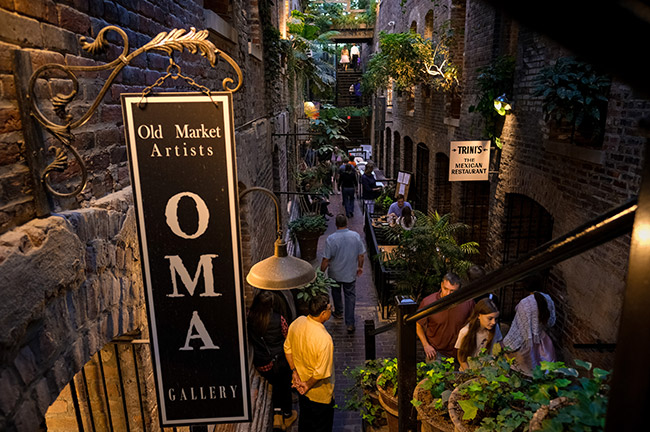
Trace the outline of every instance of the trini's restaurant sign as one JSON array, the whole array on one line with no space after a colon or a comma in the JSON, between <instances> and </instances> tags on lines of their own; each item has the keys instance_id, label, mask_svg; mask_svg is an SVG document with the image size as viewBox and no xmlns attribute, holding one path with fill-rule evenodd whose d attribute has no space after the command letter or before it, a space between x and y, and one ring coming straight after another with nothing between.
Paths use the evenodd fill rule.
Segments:
<instances>
[{"instance_id":1,"label":"trini's restaurant sign","mask_svg":"<svg viewBox=\"0 0 650 432\"><path fill-rule=\"evenodd\" d=\"M122 103L140 245L159 411L162 426L251 421L245 333L234 135L231 93L223 92L208 96L198 93L164 94L142 98L141 94L122 94Z\"/></svg>"},{"instance_id":2,"label":"trini's restaurant sign","mask_svg":"<svg viewBox=\"0 0 650 432\"><path fill-rule=\"evenodd\" d=\"M486 141L450 141L449 181L488 181L490 154L490 140Z\"/></svg>"}]
</instances>

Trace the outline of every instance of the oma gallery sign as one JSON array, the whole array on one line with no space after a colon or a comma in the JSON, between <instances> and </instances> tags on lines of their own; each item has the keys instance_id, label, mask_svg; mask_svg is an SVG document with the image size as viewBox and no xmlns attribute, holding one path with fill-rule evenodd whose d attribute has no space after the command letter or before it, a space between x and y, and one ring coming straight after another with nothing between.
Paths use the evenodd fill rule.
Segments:
<instances>
[{"instance_id":1,"label":"oma gallery sign","mask_svg":"<svg viewBox=\"0 0 650 432\"><path fill-rule=\"evenodd\" d=\"M141 94L122 94L122 103L141 253L141 259L147 304L152 355L161 425L168 426L251 421L244 314L235 151L231 93L221 92L208 95L197 93L166 93L143 98Z\"/></svg>"}]
</instances>

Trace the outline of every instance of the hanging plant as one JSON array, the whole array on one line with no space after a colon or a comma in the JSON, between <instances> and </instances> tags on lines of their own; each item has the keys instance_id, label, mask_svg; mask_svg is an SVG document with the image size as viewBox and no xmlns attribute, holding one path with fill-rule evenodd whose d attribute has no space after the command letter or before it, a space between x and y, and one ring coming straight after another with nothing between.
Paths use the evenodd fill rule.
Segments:
<instances>
[{"instance_id":1,"label":"hanging plant","mask_svg":"<svg viewBox=\"0 0 650 432\"><path fill-rule=\"evenodd\" d=\"M478 69L477 85L479 90L477 104L469 106L469 113L476 112L483 118L484 124L484 133L486 137L494 142L498 148L502 148L503 144L500 137L505 117L509 112L502 108L500 111L495 108L494 101L502 95L512 95L512 89L514 73L515 59L509 56L505 56L498 59L491 65Z\"/></svg>"},{"instance_id":2,"label":"hanging plant","mask_svg":"<svg viewBox=\"0 0 650 432\"><path fill-rule=\"evenodd\" d=\"M434 32L433 40L423 38L420 34L412 32L388 34L384 32L380 32L379 51L370 59L366 72L363 77L363 88L365 92L371 92L388 87L391 78L396 89L401 91L410 90L414 85L426 84L436 90L448 91L458 84L457 76L459 70L449 61L449 48L452 37L452 32L449 27L449 23L445 23L438 31Z\"/></svg>"},{"instance_id":3,"label":"hanging plant","mask_svg":"<svg viewBox=\"0 0 650 432\"><path fill-rule=\"evenodd\" d=\"M595 141L603 137L609 90L612 80L607 76L601 74L590 64L581 62L572 57L565 57L557 60L553 66L542 70L540 83L536 89L534 95L543 98L543 110L546 121L552 120L558 128L568 127L569 142L575 143L578 134L586 141Z\"/></svg>"}]
</instances>

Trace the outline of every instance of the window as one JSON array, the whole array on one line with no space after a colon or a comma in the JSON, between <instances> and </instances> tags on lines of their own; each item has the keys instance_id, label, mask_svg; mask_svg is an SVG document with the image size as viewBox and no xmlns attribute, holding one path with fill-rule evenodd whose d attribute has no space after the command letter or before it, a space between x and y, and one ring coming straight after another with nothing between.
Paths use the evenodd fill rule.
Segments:
<instances>
[{"instance_id":1,"label":"window","mask_svg":"<svg viewBox=\"0 0 650 432\"><path fill-rule=\"evenodd\" d=\"M231 25L233 23L232 14L233 14L231 2L228 0L204 0L204 9L210 10L214 12Z\"/></svg>"},{"instance_id":2,"label":"window","mask_svg":"<svg viewBox=\"0 0 650 432\"><path fill-rule=\"evenodd\" d=\"M416 160L415 185L415 192L413 200L415 205L415 209L428 214L428 193L429 171L429 148L423 143L419 143L417 146Z\"/></svg>"},{"instance_id":3,"label":"window","mask_svg":"<svg viewBox=\"0 0 650 432\"><path fill-rule=\"evenodd\" d=\"M432 39L433 37L433 29L434 21L433 10L429 10L426 15L425 18L425 27L423 37L426 39Z\"/></svg>"},{"instance_id":4,"label":"window","mask_svg":"<svg viewBox=\"0 0 650 432\"><path fill-rule=\"evenodd\" d=\"M449 175L449 157L443 153L436 153L435 160L434 198L434 209L440 214L446 214L451 212L451 183L448 179Z\"/></svg>"}]
</instances>

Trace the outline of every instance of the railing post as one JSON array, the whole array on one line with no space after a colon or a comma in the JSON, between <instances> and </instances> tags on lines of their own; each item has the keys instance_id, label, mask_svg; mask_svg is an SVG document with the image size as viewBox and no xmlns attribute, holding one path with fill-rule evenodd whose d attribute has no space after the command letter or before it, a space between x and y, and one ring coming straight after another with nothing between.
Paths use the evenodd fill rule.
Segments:
<instances>
[{"instance_id":1,"label":"railing post","mask_svg":"<svg viewBox=\"0 0 650 432\"><path fill-rule=\"evenodd\" d=\"M365 320L364 327L365 358L367 360L372 360L376 359L376 335L374 334L375 326L374 320Z\"/></svg>"},{"instance_id":2,"label":"railing post","mask_svg":"<svg viewBox=\"0 0 650 432\"><path fill-rule=\"evenodd\" d=\"M412 298L408 297L396 296L397 311L398 379L398 416L399 432L416 432L416 419L411 401L416 382L416 337L415 324L407 324L404 319L406 315L414 313L417 309L417 304Z\"/></svg>"}]
</instances>

